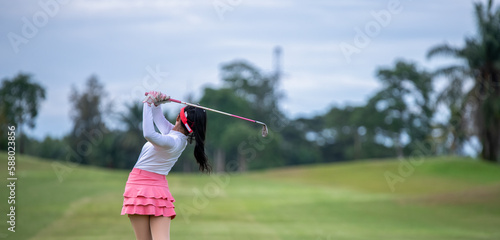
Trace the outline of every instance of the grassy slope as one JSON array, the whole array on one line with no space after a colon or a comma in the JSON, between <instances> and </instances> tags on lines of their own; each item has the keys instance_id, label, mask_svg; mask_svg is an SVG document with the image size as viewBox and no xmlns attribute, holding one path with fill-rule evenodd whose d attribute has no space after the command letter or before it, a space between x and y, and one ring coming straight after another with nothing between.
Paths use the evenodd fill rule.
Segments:
<instances>
[{"instance_id":1,"label":"grassy slope","mask_svg":"<svg viewBox=\"0 0 500 240\"><path fill-rule=\"evenodd\" d=\"M177 200L176 209L178 216L172 223L171 239L411 239L499 239L500 233L500 167L468 159L435 158L425 160L401 183L396 184L394 193L390 190L384 176L387 171L397 174L400 161L370 161L342 164L280 169L241 175L193 175L175 174L168 177L171 190ZM133 232L127 217L120 215L123 188L127 177L128 171L111 171L86 167L70 167L60 183L50 162L19 155L17 175L17 233L8 235L8 239L133 239ZM0 191L0 207L5 217L7 191ZM0 237L7 233L5 221L0 221ZM0 177L5 182L6 170L1 170ZM5 159L5 153L1 153L0 158Z\"/></svg>"}]
</instances>

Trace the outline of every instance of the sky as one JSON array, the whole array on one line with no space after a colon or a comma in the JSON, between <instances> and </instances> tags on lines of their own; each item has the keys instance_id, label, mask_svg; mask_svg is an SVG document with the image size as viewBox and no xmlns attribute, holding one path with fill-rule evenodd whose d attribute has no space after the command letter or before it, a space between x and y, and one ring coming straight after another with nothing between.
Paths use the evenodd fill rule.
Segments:
<instances>
[{"instance_id":1,"label":"sky","mask_svg":"<svg viewBox=\"0 0 500 240\"><path fill-rule=\"evenodd\" d=\"M32 74L34 79L47 89L47 97L41 104L35 128L28 133L38 139L46 136L61 137L73 128L70 116L71 107L69 96L72 87L83 90L85 81L94 74L104 86L109 99L116 103L115 112L122 111L125 103L140 101L145 91L158 90L178 99L184 99L189 95L199 98L204 87L221 87L220 65L236 60L246 60L262 70L270 72L274 69L273 50L278 45L282 48L281 67L284 74L278 89L286 93L280 107L292 118L313 116L325 112L332 106L342 106L348 104L362 104L381 87L374 73L381 67L391 67L397 59L415 61L420 67L432 70L451 61L444 59L426 60L426 52L433 46L444 43L462 46L465 37L475 35L472 0L424 0L420 1L402 0L338 0L334 1L262 0L220 0L200 1L178 0L161 1L157 0L46 0L28 1L0 1L0 79L12 78L20 72ZM178 110L180 106L165 107Z\"/></svg>"}]
</instances>

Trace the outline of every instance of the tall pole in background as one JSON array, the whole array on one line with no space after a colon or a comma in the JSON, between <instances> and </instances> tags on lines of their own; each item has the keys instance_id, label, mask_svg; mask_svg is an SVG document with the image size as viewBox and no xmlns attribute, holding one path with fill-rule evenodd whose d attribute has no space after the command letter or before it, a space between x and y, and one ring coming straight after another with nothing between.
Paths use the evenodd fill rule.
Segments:
<instances>
[{"instance_id":1,"label":"tall pole in background","mask_svg":"<svg viewBox=\"0 0 500 240\"><path fill-rule=\"evenodd\" d=\"M280 46L276 46L274 49L274 65L275 77L275 81L279 82L279 81L281 78L282 73L281 68L281 61L282 49Z\"/></svg>"}]
</instances>

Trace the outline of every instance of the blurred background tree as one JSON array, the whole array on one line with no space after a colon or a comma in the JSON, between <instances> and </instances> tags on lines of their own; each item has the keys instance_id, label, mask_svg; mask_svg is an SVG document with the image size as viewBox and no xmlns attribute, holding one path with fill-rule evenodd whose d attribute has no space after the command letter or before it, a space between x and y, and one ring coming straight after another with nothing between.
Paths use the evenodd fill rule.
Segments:
<instances>
[{"instance_id":1,"label":"blurred background tree","mask_svg":"<svg viewBox=\"0 0 500 240\"><path fill-rule=\"evenodd\" d=\"M122 131L117 131L114 150L116 149L113 159L114 165L117 168L131 168L136 162L140 152L140 150L146 141L143 136L142 127L142 110L143 106L142 102L138 101L137 102L126 104L126 109L124 113L118 113L118 119L126 128Z\"/></svg>"},{"instance_id":2,"label":"blurred background tree","mask_svg":"<svg viewBox=\"0 0 500 240\"><path fill-rule=\"evenodd\" d=\"M103 101L106 93L103 86L98 80L96 76L91 76L86 82L86 88L80 93L76 87L73 87L68 100L74 105L70 111L70 116L73 121L73 128L68 138L68 142L71 148L80 155L82 164L89 164L101 166L107 166L109 162L108 156L112 152L106 151L110 144L114 144L108 139L104 137L109 131L104 122L104 118L105 106Z\"/></svg>"},{"instance_id":3,"label":"blurred background tree","mask_svg":"<svg viewBox=\"0 0 500 240\"><path fill-rule=\"evenodd\" d=\"M500 7L493 11L493 1L489 0L486 7L481 3L475 3L475 13L477 32L475 36L465 38L465 47L459 48L444 44L436 46L429 50L428 57L432 58L440 55L447 56L462 60L463 64L448 66L437 70L436 74L443 75L449 78L450 82L448 87L442 94L443 101L447 102L452 116L449 127L456 130L454 136L455 144L463 141L464 135L467 131L465 121L470 121L475 128L475 134L479 139L482 145L481 156L484 160L494 162L498 161L498 157L500 142ZM463 85L468 80L472 80L474 86L469 90L463 93ZM455 99L457 104L453 104Z\"/></svg>"},{"instance_id":4,"label":"blurred background tree","mask_svg":"<svg viewBox=\"0 0 500 240\"><path fill-rule=\"evenodd\" d=\"M394 149L396 156L400 158L407 156L412 152L415 143L424 141L430 136L432 119L434 112L434 104L431 100L432 86L432 79L431 74L425 71L417 69L416 64L399 60L395 64L394 68L382 68L377 71L377 76L383 85L382 89L369 99L367 104L359 120L362 120L370 136L375 137L374 141Z\"/></svg>"},{"instance_id":5,"label":"blurred background tree","mask_svg":"<svg viewBox=\"0 0 500 240\"><path fill-rule=\"evenodd\" d=\"M235 123L235 119L219 114L208 111L207 114L207 135L206 137L207 149L215 166L214 169L220 172L226 170L227 158L236 158L236 154L226 154L225 149L235 146L228 146L231 144L223 142L228 138L223 135L226 134L232 134L225 130ZM228 88L216 89L206 88L200 101L203 105L210 106L219 109L223 109L227 112L242 116L251 116L251 107L249 103L242 98L236 95L232 89Z\"/></svg>"},{"instance_id":6,"label":"blurred background tree","mask_svg":"<svg viewBox=\"0 0 500 240\"><path fill-rule=\"evenodd\" d=\"M276 72L267 73L259 69L250 63L242 60L238 60L221 65L221 76L223 83L223 88L217 89L206 88L200 102L206 105L242 116L250 116L254 119L269 123L276 118L285 119L284 115L279 108L279 100L283 97L278 90L279 76ZM208 112L208 132L207 141L217 171L234 170L243 171L250 169L266 168L272 166L280 166L284 165L282 150L279 142L281 138L275 136L269 144L260 143L260 126L240 122L223 115ZM270 131L277 130L270 127ZM269 156L269 158L262 157Z\"/></svg>"},{"instance_id":7,"label":"blurred background tree","mask_svg":"<svg viewBox=\"0 0 500 240\"><path fill-rule=\"evenodd\" d=\"M5 147L6 141L7 140L6 133L7 125L12 125L16 126L18 143L18 150L20 153L24 153L26 137L24 133L23 126L26 125L31 129L35 127L35 121L38 114L41 103L45 98L45 89L39 84L34 81L32 75L20 73L12 79L3 79L1 88L0 89L0 109L1 113L0 122L1 127L0 132L0 136L2 136L1 144Z\"/></svg>"}]
</instances>

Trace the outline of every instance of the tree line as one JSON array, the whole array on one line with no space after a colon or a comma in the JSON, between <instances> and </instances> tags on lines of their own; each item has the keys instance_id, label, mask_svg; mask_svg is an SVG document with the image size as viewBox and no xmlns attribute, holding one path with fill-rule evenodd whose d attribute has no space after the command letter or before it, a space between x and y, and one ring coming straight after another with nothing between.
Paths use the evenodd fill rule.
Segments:
<instances>
[{"instance_id":1,"label":"tree line","mask_svg":"<svg viewBox=\"0 0 500 240\"><path fill-rule=\"evenodd\" d=\"M260 137L260 127L209 111L206 144L208 154L216 171L242 171L292 165L344 161L361 159L459 154L466 154L465 145L473 139L478 139L481 146L479 157L490 162L498 162L500 138L500 8L494 10L492 0L485 5L478 3L474 5L478 34L465 38L465 46L457 47L444 44L433 46L428 52L429 59L444 56L458 60L456 65L446 66L432 71L424 68L414 61L397 59L392 66L378 68L375 74L382 88L370 96L365 104L359 105L333 106L326 113L292 120L279 106L285 95L277 89L282 76L279 71L264 71L248 61L234 61L223 64L220 69L222 87L217 88L205 87L200 99L188 99L202 105L253 118L268 123L270 132L268 139ZM95 75L86 80L84 89L73 87L68 97L72 105L70 114L73 124L72 131L60 139L48 137L40 141L28 136L24 127L34 128L39 104L45 97L45 89L35 81L31 75L21 73L11 79L4 79L0 91L1 102L0 107L0 147L6 148L6 125L14 123L18 125L20 150L28 154L61 161L68 161L111 168L132 168L145 141L141 134L142 104L140 100L125 104L125 111L108 114L114 104L105 100L106 92L105 87ZM172 171L196 171L192 149L188 149ZM441 90L436 90L434 86L438 78L445 79L447 85ZM111 127L105 119L118 123L121 127ZM170 121L175 121L176 116L167 116Z\"/></svg>"}]
</instances>

